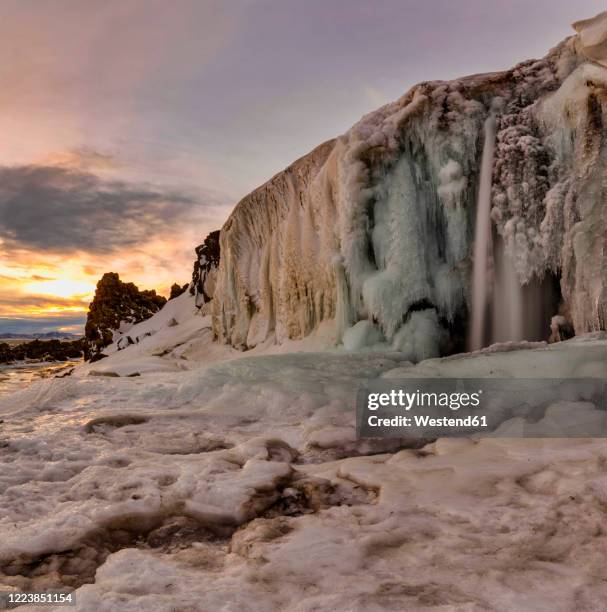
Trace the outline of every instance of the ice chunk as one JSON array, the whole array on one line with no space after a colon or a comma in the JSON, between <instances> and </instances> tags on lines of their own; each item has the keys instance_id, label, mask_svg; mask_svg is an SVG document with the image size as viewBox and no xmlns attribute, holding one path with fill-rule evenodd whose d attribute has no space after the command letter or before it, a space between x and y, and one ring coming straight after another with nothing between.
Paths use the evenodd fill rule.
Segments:
<instances>
[{"instance_id":1,"label":"ice chunk","mask_svg":"<svg viewBox=\"0 0 607 612\"><path fill-rule=\"evenodd\" d=\"M441 342L444 336L444 332L439 323L436 311L432 309L412 312L409 319L398 331L395 335L392 344L393 349L400 351L404 354L405 359L416 362L439 356Z\"/></svg>"},{"instance_id":2,"label":"ice chunk","mask_svg":"<svg viewBox=\"0 0 607 612\"><path fill-rule=\"evenodd\" d=\"M357 322L353 327L346 330L343 339L344 347L349 350L359 350L365 348L376 346L384 341L383 335L376 325L367 320Z\"/></svg>"}]
</instances>

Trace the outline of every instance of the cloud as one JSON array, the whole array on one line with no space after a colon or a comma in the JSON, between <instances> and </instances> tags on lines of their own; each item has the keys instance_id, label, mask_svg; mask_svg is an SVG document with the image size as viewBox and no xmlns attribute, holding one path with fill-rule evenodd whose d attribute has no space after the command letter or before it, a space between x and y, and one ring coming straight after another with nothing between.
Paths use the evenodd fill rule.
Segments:
<instances>
[{"instance_id":1,"label":"cloud","mask_svg":"<svg viewBox=\"0 0 607 612\"><path fill-rule=\"evenodd\" d=\"M112 170L121 167L116 158L112 154L104 153L88 147L81 146L65 151L55 152L48 155L41 161L44 165L59 166L86 171L99 170Z\"/></svg>"},{"instance_id":2,"label":"cloud","mask_svg":"<svg viewBox=\"0 0 607 612\"><path fill-rule=\"evenodd\" d=\"M12 296L2 293L0 296L0 318L4 316L19 316L21 312L25 316L45 316L45 311L54 310L64 310L73 315L75 310L85 312L88 308L88 303L77 297L71 298L48 296L32 295ZM42 315L36 315L31 311L39 311ZM62 315L61 311L53 314Z\"/></svg>"},{"instance_id":3,"label":"cloud","mask_svg":"<svg viewBox=\"0 0 607 612\"><path fill-rule=\"evenodd\" d=\"M3 251L29 250L67 253L81 251L99 254L124 250L149 242L152 237L170 234L172 228L184 227L203 214L207 207L214 203L202 204L194 197L182 192L122 181L104 179L88 170L52 165L0 166L0 233L3 237Z\"/></svg>"},{"instance_id":4,"label":"cloud","mask_svg":"<svg viewBox=\"0 0 607 612\"><path fill-rule=\"evenodd\" d=\"M0 317L0 338L2 334L13 333L30 334L37 333L42 333L61 330L72 331L76 333L82 333L86 317L82 315L76 315L72 314L62 314L54 316L36 317L10 318Z\"/></svg>"}]
</instances>

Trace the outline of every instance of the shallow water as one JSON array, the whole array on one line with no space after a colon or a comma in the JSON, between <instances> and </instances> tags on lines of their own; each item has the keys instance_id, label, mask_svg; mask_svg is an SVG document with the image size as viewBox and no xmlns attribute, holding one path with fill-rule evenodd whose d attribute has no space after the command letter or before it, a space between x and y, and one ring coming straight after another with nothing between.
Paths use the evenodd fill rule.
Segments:
<instances>
[{"instance_id":1,"label":"shallow water","mask_svg":"<svg viewBox=\"0 0 607 612\"><path fill-rule=\"evenodd\" d=\"M48 378L65 372L82 362L79 360L72 360L74 361L58 362L24 363L5 365L0 365L0 396L13 392L26 387L32 382L41 378Z\"/></svg>"}]
</instances>

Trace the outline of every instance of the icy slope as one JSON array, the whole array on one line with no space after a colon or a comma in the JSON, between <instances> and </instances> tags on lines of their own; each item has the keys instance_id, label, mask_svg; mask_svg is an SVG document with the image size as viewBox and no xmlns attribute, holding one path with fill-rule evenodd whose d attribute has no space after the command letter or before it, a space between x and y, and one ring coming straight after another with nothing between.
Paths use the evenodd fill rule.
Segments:
<instances>
[{"instance_id":1,"label":"icy slope","mask_svg":"<svg viewBox=\"0 0 607 612\"><path fill-rule=\"evenodd\" d=\"M129 328L127 332L114 332L114 343L104 348L103 353L109 356L99 361L77 368L73 375L86 376L92 372L126 376L155 371L177 371L188 366L181 358L183 353L194 343L212 344L212 334L210 330L210 317L202 317L196 305L196 298L187 291L178 297L168 301L161 310L148 319ZM222 349L222 353L230 352Z\"/></svg>"},{"instance_id":2,"label":"icy slope","mask_svg":"<svg viewBox=\"0 0 607 612\"><path fill-rule=\"evenodd\" d=\"M369 336L375 340L379 335L397 348L404 336L415 334L410 313L427 310L420 322L435 338L432 354L446 353L463 348L469 305L470 263L484 124L490 112L495 116L495 148L491 210L494 232L500 235L518 283L540 283L547 273L560 279L560 315L573 323L577 334L605 327L607 271L605 188L605 131L607 71L604 66L605 15L575 25L580 33L562 42L543 59L526 62L507 72L473 76L450 82L428 82L415 87L400 99L369 114L342 136L317 148L241 201L221 231L222 253L213 308L213 330L220 340L241 348L254 346L271 336L279 342L308 335L323 320L335 321L335 341L340 343L347 328L364 319L377 326ZM542 324L548 335L549 317Z\"/></svg>"},{"instance_id":3,"label":"icy slope","mask_svg":"<svg viewBox=\"0 0 607 612\"><path fill-rule=\"evenodd\" d=\"M241 358L243 353L230 346L215 342L211 326L211 316L203 315L199 306L200 293L193 295L188 291L166 303L162 309L150 318L129 328L127 332L114 332L115 341L104 349L105 359L91 363L86 363L74 369L71 375L75 377L96 376L129 377L154 372L175 372L199 368L203 365ZM270 340L260 344L246 355L259 355L280 354L298 351L314 352L332 349L333 325L326 321L312 334L301 340L290 340L278 346ZM380 344L376 348L386 350L385 344ZM400 358L407 358L406 351Z\"/></svg>"},{"instance_id":4,"label":"icy slope","mask_svg":"<svg viewBox=\"0 0 607 612\"><path fill-rule=\"evenodd\" d=\"M399 449L399 441L358 441L354 435L354 399L359 382L374 376L606 376L607 338L597 334L545 347L521 349L513 345L457 357L407 365L397 353L344 352L247 357L191 371L147 374L135 378L73 377L43 381L0 401L0 589L42 590L57 587L77 588L78 611L99 611L315 610L556 610L599 610L606 596L604 572L607 441L599 440L440 440L419 450Z\"/></svg>"}]
</instances>

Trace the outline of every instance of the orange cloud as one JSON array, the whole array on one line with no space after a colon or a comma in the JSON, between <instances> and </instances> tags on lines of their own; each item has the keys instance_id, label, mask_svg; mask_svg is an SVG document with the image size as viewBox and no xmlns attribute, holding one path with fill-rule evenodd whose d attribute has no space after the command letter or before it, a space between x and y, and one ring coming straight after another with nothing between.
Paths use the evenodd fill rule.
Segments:
<instances>
[{"instance_id":1,"label":"orange cloud","mask_svg":"<svg viewBox=\"0 0 607 612\"><path fill-rule=\"evenodd\" d=\"M0 317L35 317L65 313L85 314L94 295L96 283L104 272L117 272L123 280L133 282L143 289L153 289L167 296L173 283L182 284L190 280L195 247L220 224L215 220L225 208L217 204L202 205L180 193L114 181L107 181L87 172L67 170L56 166L0 166L0 175L6 178L0 198L0 212L6 212L0 225L5 237L0 238ZM19 209L18 217L9 213Z\"/></svg>"},{"instance_id":2,"label":"orange cloud","mask_svg":"<svg viewBox=\"0 0 607 612\"><path fill-rule=\"evenodd\" d=\"M142 289L154 289L167 296L171 285L176 282L182 284L190 280L195 248L212 228L200 229L193 227L176 236L151 238L149 242L123 252L114 252L102 257L91 253L79 252L72 256L50 253L40 254L32 251L20 250L10 262L0 259L0 317L35 317L66 313L76 313L87 314L89 302L93 299L96 283L104 272L115 271L126 281L132 281Z\"/></svg>"}]
</instances>

